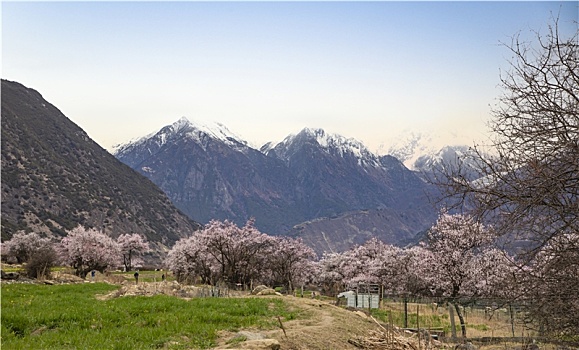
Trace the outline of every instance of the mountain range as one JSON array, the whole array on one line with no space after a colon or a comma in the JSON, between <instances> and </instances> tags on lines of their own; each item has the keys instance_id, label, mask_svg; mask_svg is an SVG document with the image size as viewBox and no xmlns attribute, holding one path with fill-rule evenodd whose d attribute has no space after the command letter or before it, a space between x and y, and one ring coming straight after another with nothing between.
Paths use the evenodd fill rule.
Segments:
<instances>
[{"instance_id":1,"label":"mountain range","mask_svg":"<svg viewBox=\"0 0 579 350\"><path fill-rule=\"evenodd\" d=\"M281 141L256 148L218 123L207 125L191 122L186 117L141 138L118 147L113 156L89 138L87 134L35 91L15 82L2 81L2 240L8 239L18 230L32 231L60 237L77 225L96 228L114 237L122 233L141 232L153 243L158 257L179 238L190 234L212 219L229 220L242 225L252 217L259 229L267 234L300 237L318 252L341 251L375 237L392 244L405 245L414 242L436 220L438 209L429 202L437 190L425 180L422 174L446 156L432 152L414 163L422 172L409 170L397 157L372 153L359 141L319 129L305 128ZM459 148L448 148L445 154L458 154Z\"/></svg>"},{"instance_id":2,"label":"mountain range","mask_svg":"<svg viewBox=\"0 0 579 350\"><path fill-rule=\"evenodd\" d=\"M323 130L306 128L276 144L269 143L256 150L221 124L204 125L182 119L138 140L119 146L114 154L121 161L150 179L164 191L178 208L191 217L203 223L213 219L228 219L240 225L253 216L257 228L269 234L300 236L318 252L343 250L375 236L394 244L403 244L413 239L416 234L430 227L436 218L438 210L428 200L434 189L415 172L409 170L394 156L379 156L371 152L359 141L338 135L327 133Z\"/></svg>"},{"instance_id":3,"label":"mountain range","mask_svg":"<svg viewBox=\"0 0 579 350\"><path fill-rule=\"evenodd\" d=\"M48 102L36 91L15 82L2 80L1 85L1 137L1 189L2 193L1 218L2 241L8 239L18 230L33 231L49 236L62 237L69 230L79 225L95 228L113 237L126 233L139 233L146 236L158 254L179 239L200 228L200 224L190 219L176 208L165 194L149 180L122 163L92 140L83 130L67 118L54 106Z\"/></svg>"}]
</instances>

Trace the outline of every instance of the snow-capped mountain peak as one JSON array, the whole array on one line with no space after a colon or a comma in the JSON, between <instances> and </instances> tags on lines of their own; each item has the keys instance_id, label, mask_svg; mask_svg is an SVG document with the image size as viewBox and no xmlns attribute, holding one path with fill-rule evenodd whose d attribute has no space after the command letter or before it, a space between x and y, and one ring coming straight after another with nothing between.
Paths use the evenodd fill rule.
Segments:
<instances>
[{"instance_id":1,"label":"snow-capped mountain peak","mask_svg":"<svg viewBox=\"0 0 579 350\"><path fill-rule=\"evenodd\" d=\"M207 137L221 141L231 146L238 147L243 147L247 146L247 142L237 135L231 132L225 125L216 122L206 123L190 120L186 117L182 117L172 124L166 126L157 131L135 140L132 140L127 143L115 146L114 149L114 154L120 154L130 148L142 145L147 144L149 148L153 146L158 149L170 141L178 137L188 137L200 144L204 147L207 141Z\"/></svg>"},{"instance_id":2,"label":"snow-capped mountain peak","mask_svg":"<svg viewBox=\"0 0 579 350\"><path fill-rule=\"evenodd\" d=\"M269 143L266 147L262 147L262 151L274 150L279 157L283 159L289 159L293 153L296 146L303 142L316 142L324 152L331 154L338 155L342 157L349 155L358 159L358 163L362 165L368 165L378 167L380 164L377 156L366 148L366 146L359 141L353 138L347 138L341 135L337 134L328 133L324 130L320 128L305 128L297 134L290 135L273 147Z\"/></svg>"}]
</instances>

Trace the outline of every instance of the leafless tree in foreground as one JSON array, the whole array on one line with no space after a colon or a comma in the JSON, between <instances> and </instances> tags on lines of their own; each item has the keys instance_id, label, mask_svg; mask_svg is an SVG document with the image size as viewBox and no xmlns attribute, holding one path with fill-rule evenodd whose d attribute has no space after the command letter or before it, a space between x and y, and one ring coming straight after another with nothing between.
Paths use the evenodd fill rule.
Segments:
<instances>
[{"instance_id":1,"label":"leafless tree in foreground","mask_svg":"<svg viewBox=\"0 0 579 350\"><path fill-rule=\"evenodd\" d=\"M489 149L474 147L472 159L463 159L462 163L477 164L480 180L468 181L464 170L459 166L442 166L435 172L434 181L441 187L447 205L466 208L482 222L492 225L506 243L515 243L524 254L520 254L524 283L528 284L524 296L532 304L531 313L547 331L556 334L579 334L579 324L563 321L565 314L579 314L579 255L577 251L579 244L579 100L578 30L567 39L560 35L558 19L554 19L545 36L536 32L536 42L526 42L516 35L510 44L505 44L512 55L509 72L501 73L501 86L504 91L493 111L490 125L493 135Z\"/></svg>"}]
</instances>

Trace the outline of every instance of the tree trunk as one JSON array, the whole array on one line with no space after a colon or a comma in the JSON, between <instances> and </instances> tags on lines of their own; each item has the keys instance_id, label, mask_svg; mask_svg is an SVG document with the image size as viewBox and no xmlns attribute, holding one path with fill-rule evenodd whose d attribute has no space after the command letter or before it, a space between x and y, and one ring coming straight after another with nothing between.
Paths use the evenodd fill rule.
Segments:
<instances>
[{"instance_id":1,"label":"tree trunk","mask_svg":"<svg viewBox=\"0 0 579 350\"><path fill-rule=\"evenodd\" d=\"M463 315L462 314L458 303L454 303L455 309L459 318L461 326L462 336L464 338L466 338L466 327Z\"/></svg>"},{"instance_id":2,"label":"tree trunk","mask_svg":"<svg viewBox=\"0 0 579 350\"><path fill-rule=\"evenodd\" d=\"M127 271L131 271L132 269L132 253L133 252L129 251L128 256L127 263L126 267L128 268Z\"/></svg>"}]
</instances>

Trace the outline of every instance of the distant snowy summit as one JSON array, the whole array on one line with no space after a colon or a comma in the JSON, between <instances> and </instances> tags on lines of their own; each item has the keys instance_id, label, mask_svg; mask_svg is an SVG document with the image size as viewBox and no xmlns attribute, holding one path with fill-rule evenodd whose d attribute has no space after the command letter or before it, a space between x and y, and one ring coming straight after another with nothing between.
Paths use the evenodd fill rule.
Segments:
<instances>
[{"instance_id":1,"label":"distant snowy summit","mask_svg":"<svg viewBox=\"0 0 579 350\"><path fill-rule=\"evenodd\" d=\"M409 131L404 133L394 140L387 146L383 144L377 152L372 152L360 141L337 134L329 133L320 128L306 128L295 134L289 135L280 142L269 142L260 147L257 151L267 155L276 157L285 162L289 161L295 153L302 148L304 143L312 143L330 155L344 158L355 159L359 165L378 168L384 165L384 156L389 155L399 160L410 170L423 172L428 171L438 164L461 157L469 152L469 147L459 143L459 138L455 134L436 135L432 133ZM217 140L234 148L244 151L251 149L250 143L231 131L223 124L216 122L203 123L183 117L172 124L166 126L157 131L143 137L128 142L115 147L113 154L119 157L137 148L145 148L146 152L138 152L142 155L146 153L150 155L158 152L166 143L174 143L177 139L186 138L205 148L208 142Z\"/></svg>"},{"instance_id":2,"label":"distant snowy summit","mask_svg":"<svg viewBox=\"0 0 579 350\"><path fill-rule=\"evenodd\" d=\"M209 139L221 141L230 146L250 147L248 142L228 129L225 125L216 122L204 123L189 120L185 116L177 121L145 136L127 142L114 147L114 155L120 155L131 149L145 145L152 154L169 142L173 141L177 138L187 137L202 145ZM260 147L259 151L264 154L274 152L279 159L286 160L290 158L294 149L293 144L298 145L304 142L315 142L328 153L335 155L356 157L360 163L379 166L378 156L372 152L361 142L353 138L347 138L341 135L329 133L320 128L305 128L295 134L290 135L280 142L269 142Z\"/></svg>"},{"instance_id":3,"label":"distant snowy summit","mask_svg":"<svg viewBox=\"0 0 579 350\"><path fill-rule=\"evenodd\" d=\"M139 147L146 144L149 149L150 154L154 153L168 142L176 141L175 138L188 137L202 145L206 143L207 140L212 139L221 141L229 145L247 147L247 142L237 135L231 132L225 125L216 122L204 123L189 120L187 117L182 117L172 124L164 127L159 130L147 135L127 142L114 147L113 154L119 155L125 152L130 148Z\"/></svg>"},{"instance_id":4,"label":"distant snowy summit","mask_svg":"<svg viewBox=\"0 0 579 350\"><path fill-rule=\"evenodd\" d=\"M366 148L363 143L353 138L347 138L341 135L329 133L320 128L304 128L298 133L287 136L284 140L274 145L270 142L260 148L264 154L269 154L273 151L277 157L285 161L289 160L304 142L314 142L323 150L329 154L340 157L351 157L357 160L359 165L368 165L376 167L380 166L379 157Z\"/></svg>"},{"instance_id":5,"label":"distant snowy summit","mask_svg":"<svg viewBox=\"0 0 579 350\"><path fill-rule=\"evenodd\" d=\"M400 135L400 137L393 139L389 145L382 144L378 151L381 154L387 154L393 156L401 161L409 170L421 171L435 164L458 156L462 156L469 151L469 147L460 138L455 132L439 133L412 131L408 130Z\"/></svg>"}]
</instances>

